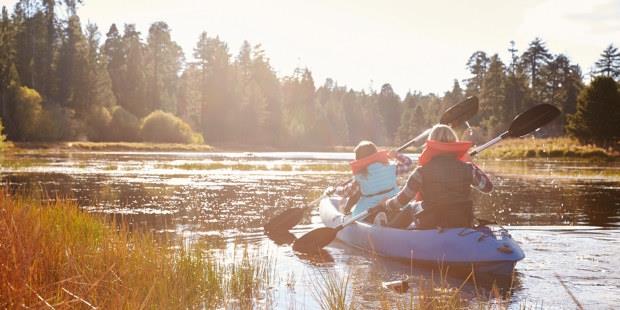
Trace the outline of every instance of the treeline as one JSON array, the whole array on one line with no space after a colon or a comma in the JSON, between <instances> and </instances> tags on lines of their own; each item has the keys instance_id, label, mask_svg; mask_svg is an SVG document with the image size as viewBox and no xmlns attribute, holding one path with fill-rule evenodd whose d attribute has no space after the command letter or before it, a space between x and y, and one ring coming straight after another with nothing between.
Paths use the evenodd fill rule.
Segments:
<instances>
[{"instance_id":1,"label":"treeline","mask_svg":"<svg viewBox=\"0 0 620 310\"><path fill-rule=\"evenodd\" d=\"M56 141L61 140L203 142L219 145L224 144L287 146L353 145L362 139L370 139L380 144L393 144L409 139L437 120L442 110L468 96L475 95L480 98L481 112L472 122L480 139L495 135L517 113L537 103L553 103L564 112L563 118L545 131L547 135L561 135L569 128L566 115L577 112L577 100L584 85L581 69L564 55L550 53L541 39L533 40L524 52L519 53L512 42L510 49L513 58L506 64L497 56L477 51L465 62L472 76L463 81L464 87L455 79L453 89L443 94L425 94L411 92L401 99L388 83L378 90L355 91L328 79L322 84L315 83L310 70L301 67L288 76L278 77L261 46L244 42L237 55L232 56L227 44L217 36L201 32L193 50L193 60L187 61L181 48L171 37L171 30L165 22L154 22L145 36L139 33L133 24L125 24L122 30L113 23L103 35L96 25L88 24L83 28L76 11L76 1L20 0L11 14L3 7L0 27L0 113L7 137L15 141ZM596 74L619 78L620 56L611 45L596 65ZM66 19L61 18L57 12L65 12Z\"/></svg>"}]
</instances>

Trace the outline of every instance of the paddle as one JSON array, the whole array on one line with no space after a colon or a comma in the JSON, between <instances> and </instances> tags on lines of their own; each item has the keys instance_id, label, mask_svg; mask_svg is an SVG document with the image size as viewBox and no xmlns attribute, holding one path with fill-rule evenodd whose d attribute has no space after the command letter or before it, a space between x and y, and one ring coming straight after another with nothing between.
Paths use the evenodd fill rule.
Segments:
<instances>
[{"instance_id":1,"label":"paddle","mask_svg":"<svg viewBox=\"0 0 620 310\"><path fill-rule=\"evenodd\" d=\"M324 198L334 193L332 192L322 193L321 196L308 204L304 207L291 208L284 211L267 222L264 226L265 232L281 231L285 231L289 230L300 222L305 212L313 208ZM440 119L440 124L449 124L453 126L460 125L475 115L478 110L478 98L474 96L468 98L463 101L452 106L443 113ZM412 145L417 145L424 141L430 133L430 128L419 135L401 146L395 151L400 152ZM353 177L347 181L336 186L344 186L353 181Z\"/></svg>"},{"instance_id":2,"label":"paddle","mask_svg":"<svg viewBox=\"0 0 620 310\"><path fill-rule=\"evenodd\" d=\"M539 128L548 123L559 115L560 111L554 106L547 104L540 104L516 116L511 123L509 129L490 141L476 148L470 152L471 156L475 155L487 148L497 143L503 139L511 137L520 137L529 133ZM341 224L333 228L329 227L323 227L312 230L293 242L293 248L295 251L306 252L313 252L321 249L335 239L338 232L348 225L366 217L371 213L372 209L363 212L346 220Z\"/></svg>"}]
</instances>

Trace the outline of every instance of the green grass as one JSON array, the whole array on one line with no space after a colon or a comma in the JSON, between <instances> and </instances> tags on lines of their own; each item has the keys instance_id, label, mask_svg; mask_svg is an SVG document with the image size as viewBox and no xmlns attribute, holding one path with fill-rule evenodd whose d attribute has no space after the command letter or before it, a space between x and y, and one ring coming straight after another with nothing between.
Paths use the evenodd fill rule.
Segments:
<instances>
[{"instance_id":1,"label":"green grass","mask_svg":"<svg viewBox=\"0 0 620 310\"><path fill-rule=\"evenodd\" d=\"M0 260L4 264L0 271L0 308L41 308L45 307L64 308L79 308L128 309L151 308L165 309L178 308L234 308L249 309L253 308L258 295L270 285L273 265L267 256L248 256L246 250L240 260L225 261L211 256L206 245L185 246L181 244L169 247L156 242L151 234L137 231L130 233L124 225L107 224L102 218L80 211L74 203L61 200L44 204L31 200L11 197L2 192L0 199Z\"/></svg>"},{"instance_id":2,"label":"green grass","mask_svg":"<svg viewBox=\"0 0 620 310\"><path fill-rule=\"evenodd\" d=\"M535 139L531 138L515 139L509 139L498 144L480 153L479 157L489 159L508 159L531 158L558 158L581 159L599 159L607 160L619 158L620 154L611 150L604 149L593 145L584 145L580 143L575 139L563 137L564 138Z\"/></svg>"}]
</instances>

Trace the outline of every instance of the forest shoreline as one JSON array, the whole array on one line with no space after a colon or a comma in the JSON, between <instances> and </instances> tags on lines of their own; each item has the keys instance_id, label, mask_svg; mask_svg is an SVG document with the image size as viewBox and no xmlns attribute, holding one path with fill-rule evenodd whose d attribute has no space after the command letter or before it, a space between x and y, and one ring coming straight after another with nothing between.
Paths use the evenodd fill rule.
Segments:
<instances>
[{"instance_id":1,"label":"forest shoreline","mask_svg":"<svg viewBox=\"0 0 620 310\"><path fill-rule=\"evenodd\" d=\"M110 152L119 151L172 152L308 152L352 152L355 146L290 146L282 147L235 144L218 144L214 145L198 144L154 143L132 142L79 142L57 142L51 143L23 142L9 143L8 148L16 150L51 150L106 151ZM557 138L533 139L509 139L490 149L480 154L479 157L483 159L493 159L546 158L576 160L620 160L620 150L606 149L592 145L582 144L575 139L564 137ZM412 152L416 149L411 147L408 151ZM393 147L384 147L388 149Z\"/></svg>"}]
</instances>

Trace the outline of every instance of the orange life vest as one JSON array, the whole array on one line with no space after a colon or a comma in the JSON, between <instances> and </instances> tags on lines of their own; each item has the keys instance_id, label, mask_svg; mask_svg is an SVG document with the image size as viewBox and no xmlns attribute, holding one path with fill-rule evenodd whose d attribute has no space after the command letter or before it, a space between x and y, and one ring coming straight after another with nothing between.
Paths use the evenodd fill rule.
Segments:
<instances>
[{"instance_id":1,"label":"orange life vest","mask_svg":"<svg viewBox=\"0 0 620 310\"><path fill-rule=\"evenodd\" d=\"M351 169L353 174L357 174L362 170L366 168L371 164L377 162L383 163L385 164L389 164L389 159L388 155L389 151L380 151L361 159L350 162Z\"/></svg>"}]
</instances>

